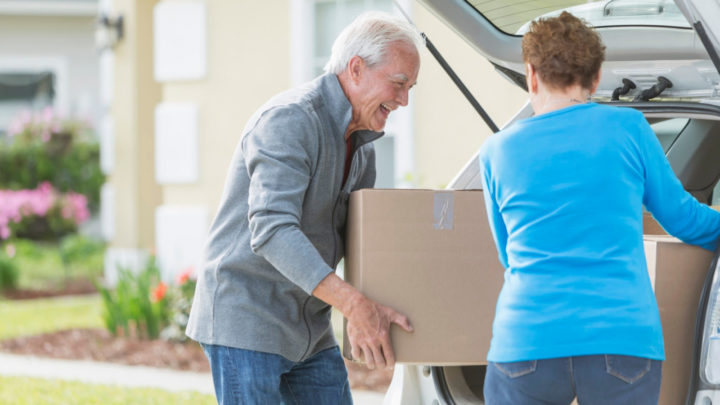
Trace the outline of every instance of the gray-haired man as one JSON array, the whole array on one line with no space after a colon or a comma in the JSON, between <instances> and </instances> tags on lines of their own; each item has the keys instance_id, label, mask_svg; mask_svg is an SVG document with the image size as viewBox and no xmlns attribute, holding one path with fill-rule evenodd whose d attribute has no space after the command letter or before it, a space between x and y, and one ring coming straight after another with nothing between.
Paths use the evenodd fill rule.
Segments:
<instances>
[{"instance_id":1,"label":"gray-haired man","mask_svg":"<svg viewBox=\"0 0 720 405\"><path fill-rule=\"evenodd\" d=\"M392 322L411 332L408 319L392 309L370 300L335 275L333 270L343 255L347 202L351 191L373 186L375 179L375 155L371 142L380 137L389 114L398 107L407 105L409 89L415 84L420 64L418 51L423 39L405 22L383 14L373 13L360 16L338 36L324 75L299 88L275 96L255 113L245 128L233 158L219 211L211 229L206 264L200 274L187 332L190 337L202 343L211 365L217 398L220 404L274 404L278 403L333 404L351 403L347 374L330 326L330 305L337 307L348 320L348 331L354 356L363 359L371 369L395 364L388 331Z\"/></svg>"}]
</instances>

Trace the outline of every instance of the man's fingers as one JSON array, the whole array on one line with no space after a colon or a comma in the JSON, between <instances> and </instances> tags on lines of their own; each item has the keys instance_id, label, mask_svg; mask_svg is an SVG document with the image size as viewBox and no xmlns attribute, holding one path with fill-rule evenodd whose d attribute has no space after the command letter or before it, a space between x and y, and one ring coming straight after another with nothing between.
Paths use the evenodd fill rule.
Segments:
<instances>
[{"instance_id":1,"label":"man's fingers","mask_svg":"<svg viewBox=\"0 0 720 405\"><path fill-rule=\"evenodd\" d=\"M352 359L358 361L362 361L362 353L360 348L359 345L351 343L351 353Z\"/></svg>"},{"instance_id":2,"label":"man's fingers","mask_svg":"<svg viewBox=\"0 0 720 405\"><path fill-rule=\"evenodd\" d=\"M392 322L397 324L407 332L413 332L414 329L410 323L409 319L405 316L396 312L394 317L392 320Z\"/></svg>"},{"instance_id":3,"label":"man's fingers","mask_svg":"<svg viewBox=\"0 0 720 405\"><path fill-rule=\"evenodd\" d=\"M391 368L393 367L395 363L395 359L394 354L391 343L389 340L385 342L382 344L381 349L383 353L385 362L386 362L385 367Z\"/></svg>"},{"instance_id":4,"label":"man's fingers","mask_svg":"<svg viewBox=\"0 0 720 405\"><path fill-rule=\"evenodd\" d=\"M383 368L386 366L386 362L383 351L382 350L382 346L380 345L373 345L371 347L374 360L375 366L379 368Z\"/></svg>"},{"instance_id":5,"label":"man's fingers","mask_svg":"<svg viewBox=\"0 0 720 405\"><path fill-rule=\"evenodd\" d=\"M375 369L375 361L374 357L373 352L370 347L369 348L366 344L362 349L364 357L364 361L366 365L369 369Z\"/></svg>"}]
</instances>

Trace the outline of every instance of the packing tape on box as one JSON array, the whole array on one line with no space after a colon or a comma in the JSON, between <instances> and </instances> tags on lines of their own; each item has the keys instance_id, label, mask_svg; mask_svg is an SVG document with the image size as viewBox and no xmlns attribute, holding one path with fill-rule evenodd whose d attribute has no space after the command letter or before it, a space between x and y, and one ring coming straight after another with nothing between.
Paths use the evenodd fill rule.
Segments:
<instances>
[{"instance_id":1,"label":"packing tape on box","mask_svg":"<svg viewBox=\"0 0 720 405\"><path fill-rule=\"evenodd\" d=\"M450 192L434 192L434 218L433 225L435 230L449 230L453 229L454 217L454 195Z\"/></svg>"}]
</instances>

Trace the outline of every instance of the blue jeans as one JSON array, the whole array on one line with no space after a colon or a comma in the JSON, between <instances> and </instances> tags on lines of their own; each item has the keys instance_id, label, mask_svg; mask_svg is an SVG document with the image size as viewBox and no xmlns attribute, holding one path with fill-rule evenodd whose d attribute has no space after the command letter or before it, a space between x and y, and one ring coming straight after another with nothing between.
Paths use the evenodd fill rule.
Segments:
<instances>
[{"instance_id":1,"label":"blue jeans","mask_svg":"<svg viewBox=\"0 0 720 405\"><path fill-rule=\"evenodd\" d=\"M203 345L203 349L210 363L217 400L219 405L254 405L278 404L287 405L315 404L320 405L353 405L346 369L338 348L334 347L320 352L302 362L293 362L280 355L215 345Z\"/></svg>"},{"instance_id":2,"label":"blue jeans","mask_svg":"<svg viewBox=\"0 0 720 405\"><path fill-rule=\"evenodd\" d=\"M505 363L489 363L485 379L484 394L487 405L569 405L576 396L580 405L657 405L660 389L662 362L638 357L615 355L594 355Z\"/></svg>"}]
</instances>

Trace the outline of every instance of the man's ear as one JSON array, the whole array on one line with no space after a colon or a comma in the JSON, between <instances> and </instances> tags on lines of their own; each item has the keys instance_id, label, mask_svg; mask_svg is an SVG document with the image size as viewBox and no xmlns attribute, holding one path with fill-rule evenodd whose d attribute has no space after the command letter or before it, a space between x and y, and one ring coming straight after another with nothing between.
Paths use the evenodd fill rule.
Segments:
<instances>
[{"instance_id":1,"label":"man's ear","mask_svg":"<svg viewBox=\"0 0 720 405\"><path fill-rule=\"evenodd\" d=\"M529 94L537 93L538 87L537 74L534 67L530 63L526 63L526 82Z\"/></svg>"},{"instance_id":2,"label":"man's ear","mask_svg":"<svg viewBox=\"0 0 720 405\"><path fill-rule=\"evenodd\" d=\"M352 57L348 63L348 69L352 82L356 85L358 84L361 76L365 68L365 64L363 59L358 55Z\"/></svg>"},{"instance_id":3,"label":"man's ear","mask_svg":"<svg viewBox=\"0 0 720 405\"><path fill-rule=\"evenodd\" d=\"M590 93L591 95L595 93L596 92L600 82L601 78L601 70L599 70L596 76L593 80L592 83L592 87Z\"/></svg>"}]
</instances>

